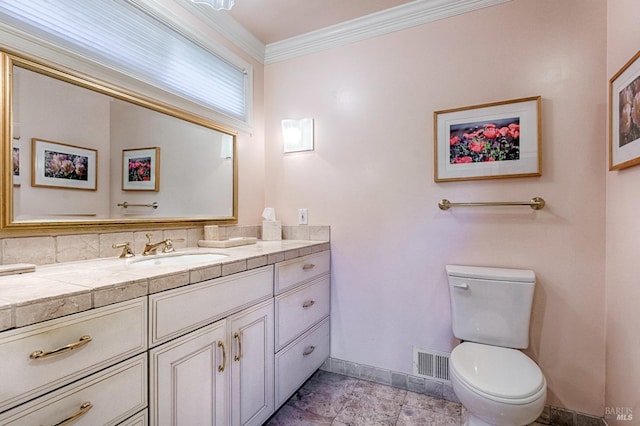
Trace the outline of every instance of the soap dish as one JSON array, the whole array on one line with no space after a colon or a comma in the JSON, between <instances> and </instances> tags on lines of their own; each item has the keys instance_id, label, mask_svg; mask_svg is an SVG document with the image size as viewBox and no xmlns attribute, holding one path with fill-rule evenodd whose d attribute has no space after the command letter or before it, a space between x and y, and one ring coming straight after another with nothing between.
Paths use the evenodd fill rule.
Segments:
<instances>
[{"instance_id":1,"label":"soap dish","mask_svg":"<svg viewBox=\"0 0 640 426\"><path fill-rule=\"evenodd\" d=\"M256 244L258 238L252 237L242 237L238 238L233 238L226 240L198 240L198 247L217 248L227 248L239 246L252 244Z\"/></svg>"},{"instance_id":2,"label":"soap dish","mask_svg":"<svg viewBox=\"0 0 640 426\"><path fill-rule=\"evenodd\" d=\"M0 265L0 276L19 274L33 272L37 269L35 264L29 264L21 263L19 264L14 264Z\"/></svg>"}]
</instances>

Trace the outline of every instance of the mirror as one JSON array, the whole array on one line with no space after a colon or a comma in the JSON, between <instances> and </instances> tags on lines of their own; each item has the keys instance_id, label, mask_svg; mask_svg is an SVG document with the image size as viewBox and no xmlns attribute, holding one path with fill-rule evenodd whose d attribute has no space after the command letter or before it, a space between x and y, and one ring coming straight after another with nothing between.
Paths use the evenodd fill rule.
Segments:
<instances>
[{"instance_id":1,"label":"mirror","mask_svg":"<svg viewBox=\"0 0 640 426\"><path fill-rule=\"evenodd\" d=\"M3 230L40 230L44 228L60 230L82 227L124 226L157 224L182 226L186 223L235 223L237 216L237 161L235 153L235 134L207 120L74 73L57 69L9 54L3 54L3 105L7 105L3 115Z\"/></svg>"}]
</instances>

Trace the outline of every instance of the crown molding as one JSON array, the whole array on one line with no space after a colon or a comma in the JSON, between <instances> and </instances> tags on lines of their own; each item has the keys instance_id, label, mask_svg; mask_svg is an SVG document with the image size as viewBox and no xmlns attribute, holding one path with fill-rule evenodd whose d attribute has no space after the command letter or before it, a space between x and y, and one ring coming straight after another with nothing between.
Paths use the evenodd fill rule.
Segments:
<instances>
[{"instance_id":1,"label":"crown molding","mask_svg":"<svg viewBox=\"0 0 640 426\"><path fill-rule=\"evenodd\" d=\"M263 43L226 13L217 11L206 5L192 3L190 0L173 0L222 35L259 62L266 64L274 63L317 52L397 31L480 9L508 2L514 0L419 0L304 34L267 45Z\"/></svg>"},{"instance_id":2,"label":"crown molding","mask_svg":"<svg viewBox=\"0 0 640 426\"><path fill-rule=\"evenodd\" d=\"M267 45L265 53L264 63L269 64L282 61L336 47L401 30L457 15L511 1L507 0L417 0L412 2L318 30Z\"/></svg>"},{"instance_id":3,"label":"crown molding","mask_svg":"<svg viewBox=\"0 0 640 426\"><path fill-rule=\"evenodd\" d=\"M264 63L266 46L258 39L236 21L227 12L216 11L212 8L206 5L193 3L189 0L173 0L178 4L233 43L239 48L261 63Z\"/></svg>"}]
</instances>

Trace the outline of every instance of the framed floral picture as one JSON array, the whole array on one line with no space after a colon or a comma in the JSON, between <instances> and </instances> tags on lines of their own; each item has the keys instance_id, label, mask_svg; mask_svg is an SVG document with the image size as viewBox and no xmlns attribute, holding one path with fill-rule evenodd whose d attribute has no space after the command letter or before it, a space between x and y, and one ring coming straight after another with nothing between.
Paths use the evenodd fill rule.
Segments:
<instances>
[{"instance_id":1,"label":"framed floral picture","mask_svg":"<svg viewBox=\"0 0 640 426\"><path fill-rule=\"evenodd\" d=\"M145 148L129 149L123 150L122 159L122 191L159 191L160 165L159 159L160 157L160 147L151 147Z\"/></svg>"},{"instance_id":2,"label":"framed floral picture","mask_svg":"<svg viewBox=\"0 0 640 426\"><path fill-rule=\"evenodd\" d=\"M97 150L40 139L32 138L32 174L31 185L35 187L54 187L67 189L88 190L96 191L97 187Z\"/></svg>"},{"instance_id":3,"label":"framed floral picture","mask_svg":"<svg viewBox=\"0 0 640 426\"><path fill-rule=\"evenodd\" d=\"M609 86L609 120L610 126L609 149L609 170L620 170L640 163L640 50L611 78Z\"/></svg>"},{"instance_id":4,"label":"framed floral picture","mask_svg":"<svg viewBox=\"0 0 640 426\"><path fill-rule=\"evenodd\" d=\"M434 130L435 136L434 151L434 180L438 182L535 176L541 176L541 126L540 119L541 99L539 96L438 111L434 112Z\"/></svg>"},{"instance_id":5,"label":"framed floral picture","mask_svg":"<svg viewBox=\"0 0 640 426\"><path fill-rule=\"evenodd\" d=\"M21 183L20 176L20 145L18 140L14 140L12 144L12 166L13 172L12 176L13 182L13 186L19 187Z\"/></svg>"}]
</instances>

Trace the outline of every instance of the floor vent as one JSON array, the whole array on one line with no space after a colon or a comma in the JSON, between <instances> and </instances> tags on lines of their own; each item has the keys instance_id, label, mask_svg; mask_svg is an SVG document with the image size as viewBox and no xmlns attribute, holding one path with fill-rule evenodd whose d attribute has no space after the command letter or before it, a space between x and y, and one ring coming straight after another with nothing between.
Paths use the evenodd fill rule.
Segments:
<instances>
[{"instance_id":1,"label":"floor vent","mask_svg":"<svg viewBox=\"0 0 640 426\"><path fill-rule=\"evenodd\" d=\"M438 381L449 382L449 371L448 367L450 354L431 350L419 349L414 347L413 362L413 367L414 375Z\"/></svg>"}]
</instances>

